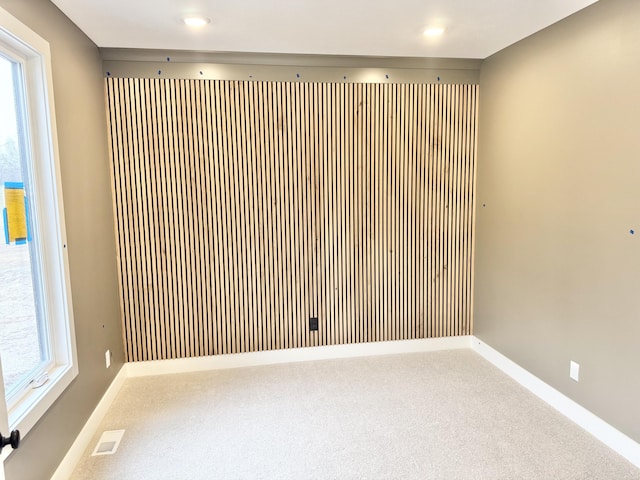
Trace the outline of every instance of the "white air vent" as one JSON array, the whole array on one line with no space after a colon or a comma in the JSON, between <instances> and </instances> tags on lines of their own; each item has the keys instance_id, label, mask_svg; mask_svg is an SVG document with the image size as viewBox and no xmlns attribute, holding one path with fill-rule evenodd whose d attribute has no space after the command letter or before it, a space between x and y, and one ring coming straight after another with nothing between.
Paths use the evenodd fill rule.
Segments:
<instances>
[{"instance_id":1,"label":"white air vent","mask_svg":"<svg viewBox=\"0 0 640 480\"><path fill-rule=\"evenodd\" d=\"M114 454L117 450L125 430L117 430L113 431L107 431L103 432L91 456L104 455L109 455Z\"/></svg>"}]
</instances>

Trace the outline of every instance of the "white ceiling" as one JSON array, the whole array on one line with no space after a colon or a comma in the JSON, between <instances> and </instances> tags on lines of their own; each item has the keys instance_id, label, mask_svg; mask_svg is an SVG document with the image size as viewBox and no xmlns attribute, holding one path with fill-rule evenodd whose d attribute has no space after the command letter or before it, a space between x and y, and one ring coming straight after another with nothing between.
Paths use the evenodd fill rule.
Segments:
<instances>
[{"instance_id":1,"label":"white ceiling","mask_svg":"<svg viewBox=\"0 0 640 480\"><path fill-rule=\"evenodd\" d=\"M100 47L229 52L355 55L378 56L421 57L484 58L595 2L594 0L276 0L51 0ZM211 19L211 24L196 30L188 29L180 20L186 14L201 14ZM446 27L446 33L437 39L425 37L422 33L426 26L436 23Z\"/></svg>"}]
</instances>

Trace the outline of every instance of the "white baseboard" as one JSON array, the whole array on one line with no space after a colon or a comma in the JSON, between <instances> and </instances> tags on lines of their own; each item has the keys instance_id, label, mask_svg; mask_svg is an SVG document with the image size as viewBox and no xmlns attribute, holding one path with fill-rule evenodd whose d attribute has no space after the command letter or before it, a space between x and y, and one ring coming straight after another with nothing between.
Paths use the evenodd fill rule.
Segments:
<instances>
[{"instance_id":1,"label":"white baseboard","mask_svg":"<svg viewBox=\"0 0 640 480\"><path fill-rule=\"evenodd\" d=\"M470 348L471 336L450 337L353 344L289 349L178 359L127 363L129 377L169 374L211 370L226 369L307 361L407 353L411 353Z\"/></svg>"},{"instance_id":2,"label":"white baseboard","mask_svg":"<svg viewBox=\"0 0 640 480\"><path fill-rule=\"evenodd\" d=\"M636 442L603 420L535 376L476 337L472 337L471 348L487 360L537 396L584 429L636 466L640 468L640 444Z\"/></svg>"},{"instance_id":3,"label":"white baseboard","mask_svg":"<svg viewBox=\"0 0 640 480\"><path fill-rule=\"evenodd\" d=\"M69 450L51 478L51 480L66 480L70 478L76 466L87 448L119 391L127 377L127 364L124 364L110 385L80 432Z\"/></svg>"},{"instance_id":4,"label":"white baseboard","mask_svg":"<svg viewBox=\"0 0 640 480\"><path fill-rule=\"evenodd\" d=\"M128 363L123 366L104 395L51 479L56 480L68 479L91 441L108 409L127 378L155 375L235 368L307 361L407 353L413 353L471 348L498 368L635 465L640 468L640 445L604 421L527 371L474 336L440 338L327 346L180 359Z\"/></svg>"}]
</instances>

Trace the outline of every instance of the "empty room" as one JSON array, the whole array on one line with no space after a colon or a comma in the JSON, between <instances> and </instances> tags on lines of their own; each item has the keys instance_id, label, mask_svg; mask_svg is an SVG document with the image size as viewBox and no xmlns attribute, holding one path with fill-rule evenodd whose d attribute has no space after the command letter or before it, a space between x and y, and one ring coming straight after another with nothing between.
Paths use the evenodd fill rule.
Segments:
<instances>
[{"instance_id":1,"label":"empty room","mask_svg":"<svg viewBox=\"0 0 640 480\"><path fill-rule=\"evenodd\" d=\"M0 480L210 479L640 479L640 116L640 3L636 0L403 0L392 5L379 2L175 1L0 0L0 203L3 238L0 247Z\"/></svg>"}]
</instances>

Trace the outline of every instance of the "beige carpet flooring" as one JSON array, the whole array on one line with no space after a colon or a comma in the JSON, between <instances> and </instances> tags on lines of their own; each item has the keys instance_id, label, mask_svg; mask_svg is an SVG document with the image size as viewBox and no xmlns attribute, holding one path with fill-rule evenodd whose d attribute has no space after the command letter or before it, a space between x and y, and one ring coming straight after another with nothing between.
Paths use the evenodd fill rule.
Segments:
<instances>
[{"instance_id":1,"label":"beige carpet flooring","mask_svg":"<svg viewBox=\"0 0 640 480\"><path fill-rule=\"evenodd\" d=\"M131 479L407 479L640 479L640 471L470 350L452 351L311 362L229 370L128 379L75 471L72 480ZM103 430L126 429L118 451L112 456L89 456Z\"/></svg>"}]
</instances>

